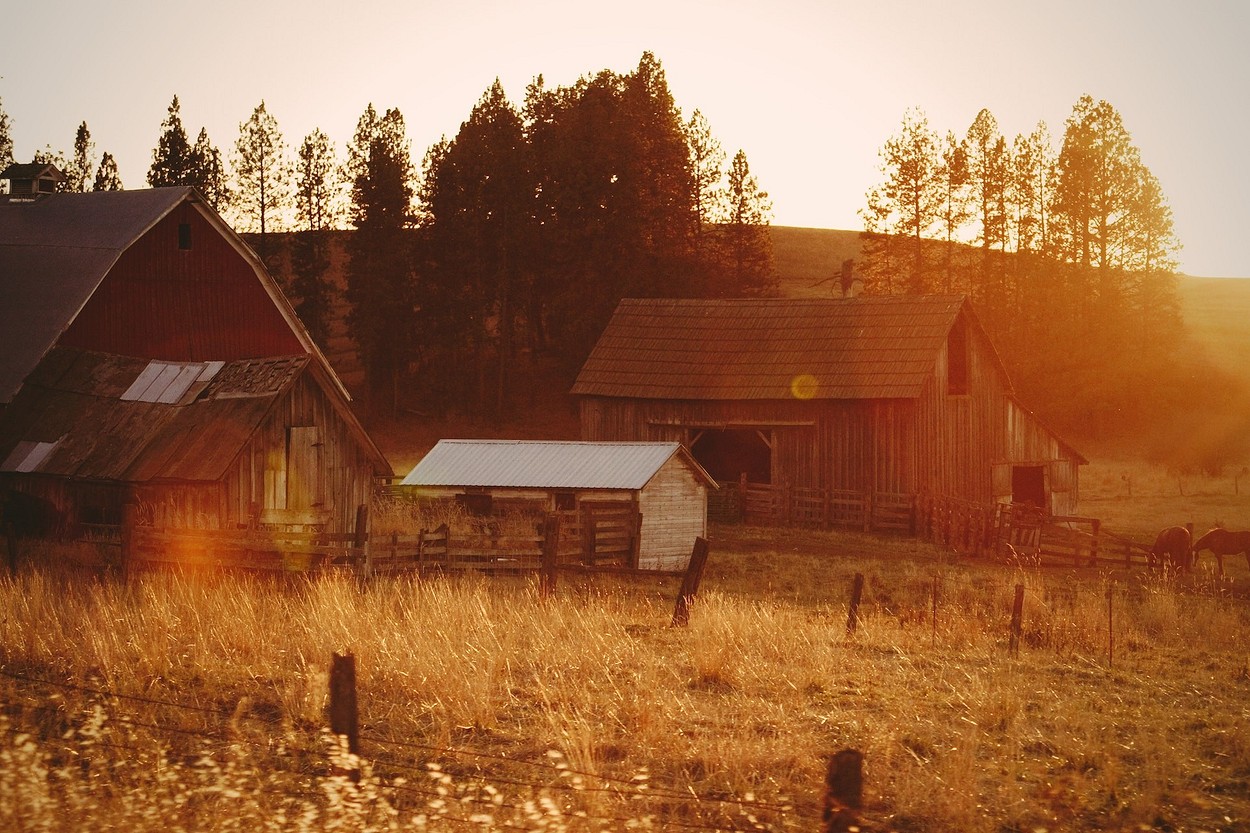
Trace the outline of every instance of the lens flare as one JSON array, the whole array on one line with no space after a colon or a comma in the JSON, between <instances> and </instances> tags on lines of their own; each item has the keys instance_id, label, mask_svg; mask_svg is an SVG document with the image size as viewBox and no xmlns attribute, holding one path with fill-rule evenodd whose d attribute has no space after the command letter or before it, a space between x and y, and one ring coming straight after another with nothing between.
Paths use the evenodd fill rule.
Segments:
<instances>
[{"instance_id":1,"label":"lens flare","mask_svg":"<svg viewBox=\"0 0 1250 833\"><path fill-rule=\"evenodd\" d=\"M800 374L792 380L790 387L792 395L797 399L806 400L813 398L816 394L819 386L818 381L812 374Z\"/></svg>"}]
</instances>

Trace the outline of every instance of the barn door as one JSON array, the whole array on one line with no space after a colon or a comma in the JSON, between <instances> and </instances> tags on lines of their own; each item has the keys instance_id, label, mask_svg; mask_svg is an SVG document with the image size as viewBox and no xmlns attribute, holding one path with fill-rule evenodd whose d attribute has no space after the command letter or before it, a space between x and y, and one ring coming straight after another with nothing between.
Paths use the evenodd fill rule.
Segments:
<instances>
[{"instance_id":1,"label":"barn door","mask_svg":"<svg viewBox=\"0 0 1250 833\"><path fill-rule=\"evenodd\" d=\"M323 447L320 437L320 430L317 426L305 427L292 427L288 429L286 488L286 509L308 509L322 506L326 503L322 451Z\"/></svg>"}]
</instances>

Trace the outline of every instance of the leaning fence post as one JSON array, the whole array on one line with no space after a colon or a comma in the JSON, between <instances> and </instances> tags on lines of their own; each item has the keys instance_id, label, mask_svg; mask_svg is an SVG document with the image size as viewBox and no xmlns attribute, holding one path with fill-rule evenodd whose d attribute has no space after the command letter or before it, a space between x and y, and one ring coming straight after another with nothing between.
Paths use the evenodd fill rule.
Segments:
<instances>
[{"instance_id":1,"label":"leaning fence post","mask_svg":"<svg viewBox=\"0 0 1250 833\"><path fill-rule=\"evenodd\" d=\"M847 635L855 633L858 622L858 611L861 599L864 582L864 576L860 573L855 573L849 608L847 623Z\"/></svg>"},{"instance_id":2,"label":"leaning fence post","mask_svg":"<svg viewBox=\"0 0 1250 833\"><path fill-rule=\"evenodd\" d=\"M822 833L844 833L859 828L858 813L862 807L863 777L863 754L853 749L844 749L830 758L826 776L826 788L822 822Z\"/></svg>"},{"instance_id":3,"label":"leaning fence post","mask_svg":"<svg viewBox=\"0 0 1250 833\"><path fill-rule=\"evenodd\" d=\"M544 519L541 569L540 574L540 596L545 599L554 596L556 584L558 553L561 521L558 513L548 513Z\"/></svg>"},{"instance_id":4,"label":"leaning fence post","mask_svg":"<svg viewBox=\"0 0 1250 833\"><path fill-rule=\"evenodd\" d=\"M686 626L689 622L689 609L698 590L708 555L709 546L707 540L701 537L696 537L691 557L678 594L670 627Z\"/></svg>"},{"instance_id":5,"label":"leaning fence post","mask_svg":"<svg viewBox=\"0 0 1250 833\"><path fill-rule=\"evenodd\" d=\"M358 570L361 578L367 580L371 578L373 565L369 543L368 524L369 509L367 504L360 504L357 508L355 522L353 545L357 559Z\"/></svg>"},{"instance_id":6,"label":"leaning fence post","mask_svg":"<svg viewBox=\"0 0 1250 833\"><path fill-rule=\"evenodd\" d=\"M1025 589L1023 584L1016 584L1015 589L1015 595L1013 604L1009 648L1009 653L1013 656L1018 656L1020 639L1022 634L1022 614Z\"/></svg>"}]
</instances>

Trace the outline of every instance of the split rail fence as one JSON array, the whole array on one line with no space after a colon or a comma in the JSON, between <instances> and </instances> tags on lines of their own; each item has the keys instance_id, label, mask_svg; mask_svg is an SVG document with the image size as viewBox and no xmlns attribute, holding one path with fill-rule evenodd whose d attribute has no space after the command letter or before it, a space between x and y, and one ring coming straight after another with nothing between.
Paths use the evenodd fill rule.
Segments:
<instances>
[{"instance_id":1,"label":"split rail fence","mask_svg":"<svg viewBox=\"0 0 1250 833\"><path fill-rule=\"evenodd\" d=\"M1149 563L1149 546L1104 530L1100 519L1072 516L1051 516L1029 505L978 503L954 498L920 495L821 489L750 483L745 480L723 484L708 505L711 518L763 525L828 530L843 529L900 534L930 541L969 555L1002 559L1039 566L1135 566Z\"/></svg>"}]
</instances>

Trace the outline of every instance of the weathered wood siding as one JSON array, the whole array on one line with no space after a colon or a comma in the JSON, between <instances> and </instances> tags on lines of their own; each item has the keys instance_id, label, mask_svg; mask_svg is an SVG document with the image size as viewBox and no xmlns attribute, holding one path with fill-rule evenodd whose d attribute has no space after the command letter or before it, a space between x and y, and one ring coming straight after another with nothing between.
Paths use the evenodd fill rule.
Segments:
<instances>
[{"instance_id":1,"label":"weathered wood siding","mask_svg":"<svg viewBox=\"0 0 1250 833\"><path fill-rule=\"evenodd\" d=\"M639 507L642 515L641 524L639 567L643 569L684 569L689 562L695 538L706 537L707 488L680 456L675 455L666 462L639 493Z\"/></svg>"},{"instance_id":2,"label":"weathered wood siding","mask_svg":"<svg viewBox=\"0 0 1250 833\"><path fill-rule=\"evenodd\" d=\"M585 396L580 401L581 439L603 441L638 440L690 442L692 429L756 427L771 446L771 481L774 485L906 494L924 493L982 502L997 499L992 478L996 464L1038 462L1050 465L1052 489L1063 489L1065 497L1055 499L1056 513L1070 513L1076 508L1077 455L1011 401L1008 385L989 342L977 327L966 327L964 393L950 393L949 342L935 358L932 373L917 399L811 400L749 400L727 401L637 399Z\"/></svg>"},{"instance_id":3,"label":"weathered wood siding","mask_svg":"<svg viewBox=\"0 0 1250 833\"><path fill-rule=\"evenodd\" d=\"M259 504L262 522L308 525L325 523L327 532L352 532L357 505L371 503L374 486L372 464L364 449L355 441L347 425L309 373L303 373L240 453L226 478L227 524L247 523L250 503Z\"/></svg>"}]
</instances>

